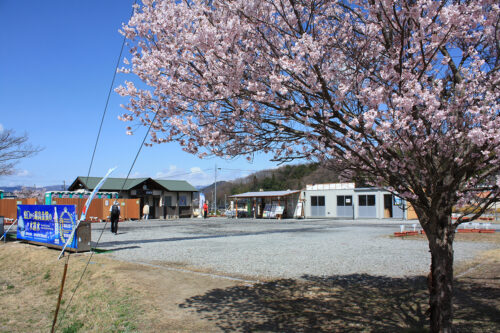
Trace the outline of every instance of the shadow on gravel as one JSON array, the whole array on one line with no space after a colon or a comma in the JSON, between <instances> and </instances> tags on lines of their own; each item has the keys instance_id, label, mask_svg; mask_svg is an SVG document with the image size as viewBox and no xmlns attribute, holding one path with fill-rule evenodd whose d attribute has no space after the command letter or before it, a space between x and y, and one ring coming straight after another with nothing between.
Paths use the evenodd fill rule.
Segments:
<instances>
[{"instance_id":1,"label":"shadow on gravel","mask_svg":"<svg viewBox=\"0 0 500 333\"><path fill-rule=\"evenodd\" d=\"M346 331L393 332L427 332L428 321L425 313L428 308L428 295L425 278L420 276L411 278L393 278L355 274L354 275L325 277L303 276L303 280L284 279L250 286L238 286L225 289L215 289L204 295L189 298L179 307L194 310L207 319L214 321L219 328L226 332L235 331L251 332L256 331L291 332L342 332ZM455 301L455 323L457 331L478 332L492 332L500 327L500 315L498 299L500 289L457 282Z\"/></svg>"},{"instance_id":2,"label":"shadow on gravel","mask_svg":"<svg viewBox=\"0 0 500 333\"><path fill-rule=\"evenodd\" d=\"M96 253L109 253L118 251L123 250L140 248L142 247L138 246L127 246L125 247L120 247L108 249L98 248L93 247L93 251ZM92 242L93 243L92 246L94 246L97 244Z\"/></svg>"},{"instance_id":3,"label":"shadow on gravel","mask_svg":"<svg viewBox=\"0 0 500 333\"><path fill-rule=\"evenodd\" d=\"M113 241L101 242L100 245L102 247L119 245L120 244L136 244L157 243L168 242L189 241L193 240L214 239L222 238L239 237L261 235L275 234L298 233L303 233L307 232L312 233L318 233L324 231L320 228L297 228L295 229L284 229L270 230L251 232L242 232L222 234L206 235L195 236L177 237L158 238L148 239L131 240Z\"/></svg>"}]
</instances>

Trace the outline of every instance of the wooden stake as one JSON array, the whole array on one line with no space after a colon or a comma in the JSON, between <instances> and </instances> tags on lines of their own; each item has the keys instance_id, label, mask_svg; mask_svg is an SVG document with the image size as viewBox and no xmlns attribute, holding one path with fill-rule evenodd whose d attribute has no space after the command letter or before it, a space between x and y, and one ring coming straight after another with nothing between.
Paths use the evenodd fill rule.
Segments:
<instances>
[{"instance_id":1,"label":"wooden stake","mask_svg":"<svg viewBox=\"0 0 500 333\"><path fill-rule=\"evenodd\" d=\"M59 295L56 309L52 326L51 333L54 333L58 315L59 310L61 301L62 299L63 292L66 276L70 253L68 253L66 262L65 262L62 280L61 282L60 291Z\"/></svg>"}]
</instances>

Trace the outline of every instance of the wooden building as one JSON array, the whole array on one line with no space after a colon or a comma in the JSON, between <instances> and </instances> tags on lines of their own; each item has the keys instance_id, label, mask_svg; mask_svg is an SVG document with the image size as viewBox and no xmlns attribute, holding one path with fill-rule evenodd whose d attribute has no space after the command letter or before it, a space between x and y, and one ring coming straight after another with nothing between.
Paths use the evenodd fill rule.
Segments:
<instances>
[{"instance_id":1,"label":"wooden building","mask_svg":"<svg viewBox=\"0 0 500 333\"><path fill-rule=\"evenodd\" d=\"M137 178L124 180L126 178L108 178L101 187L100 191L105 192L118 192L118 197L125 199L140 199L140 212L147 203L150 208L149 216L153 219L166 219L182 217L191 217L193 210L193 202L194 194L198 190L186 181L180 180L163 180L148 178ZM90 177L80 176L69 186L68 190L73 191L92 191L102 178L100 177Z\"/></svg>"}]
</instances>

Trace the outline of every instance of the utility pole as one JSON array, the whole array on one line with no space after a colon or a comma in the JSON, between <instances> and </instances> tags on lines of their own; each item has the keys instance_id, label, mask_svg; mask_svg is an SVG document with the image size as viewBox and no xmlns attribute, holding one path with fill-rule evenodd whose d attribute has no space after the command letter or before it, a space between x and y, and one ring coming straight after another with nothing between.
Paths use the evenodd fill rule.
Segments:
<instances>
[{"instance_id":1,"label":"utility pole","mask_svg":"<svg viewBox=\"0 0 500 333\"><path fill-rule=\"evenodd\" d=\"M63 191L65 191L66 190L65 181L64 179L63 181Z\"/></svg>"},{"instance_id":2,"label":"utility pole","mask_svg":"<svg viewBox=\"0 0 500 333\"><path fill-rule=\"evenodd\" d=\"M215 178L214 187L214 212L216 216L217 214L217 202L216 204L217 196L217 167L215 163L214 172L214 180Z\"/></svg>"}]
</instances>

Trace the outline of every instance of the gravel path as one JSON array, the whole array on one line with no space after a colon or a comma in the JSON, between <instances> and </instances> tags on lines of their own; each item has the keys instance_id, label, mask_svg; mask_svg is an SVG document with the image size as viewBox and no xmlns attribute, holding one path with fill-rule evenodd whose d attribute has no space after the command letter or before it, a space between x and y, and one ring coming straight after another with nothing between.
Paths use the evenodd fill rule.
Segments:
<instances>
[{"instance_id":1,"label":"gravel path","mask_svg":"<svg viewBox=\"0 0 500 333\"><path fill-rule=\"evenodd\" d=\"M411 229L411 224L416 222L383 220L348 221L328 220L291 220L277 221L273 220L183 219L170 221L124 222L119 224L119 235L110 234L108 222L98 246L99 249L113 250L110 255L121 260L150 263L165 263L192 266L234 276L278 278L299 278L305 275L326 276L359 273L397 277L428 273L430 264L430 255L426 241L395 238L388 237L398 230L401 223L407 224L406 230ZM481 251L497 247L497 244L476 242L455 242L455 263L471 259ZM92 239L97 242L105 223L92 224Z\"/></svg>"}]
</instances>

